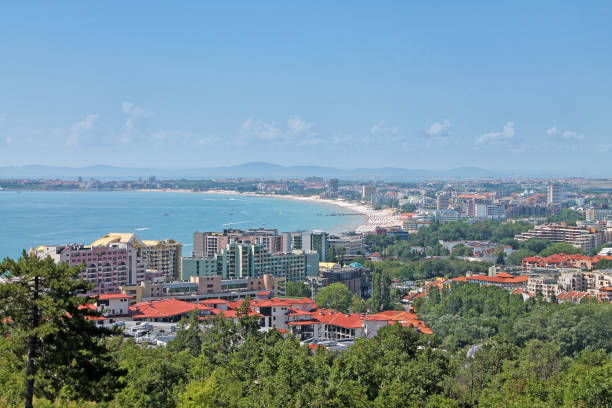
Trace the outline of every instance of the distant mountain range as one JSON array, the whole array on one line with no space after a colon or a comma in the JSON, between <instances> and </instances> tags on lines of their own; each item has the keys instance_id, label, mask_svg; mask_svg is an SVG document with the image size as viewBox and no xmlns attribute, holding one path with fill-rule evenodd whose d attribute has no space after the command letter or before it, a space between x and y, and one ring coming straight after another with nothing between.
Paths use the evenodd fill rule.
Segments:
<instances>
[{"instance_id":1,"label":"distant mountain range","mask_svg":"<svg viewBox=\"0 0 612 408\"><path fill-rule=\"evenodd\" d=\"M359 180L386 180L405 181L433 179L461 179L459 180L506 178L530 175L511 172L493 171L475 167L466 167L444 170L421 170L390 167L374 168L353 168L349 169L318 166L285 166L263 162L251 162L234 166L204 168L182 169L132 168L101 165L82 167L68 167L33 165L0 167L0 178L45 178L75 179L80 176L85 179L93 178L111 180L135 179L141 177L155 176L161 179L183 178L194 179L235 178L263 178L268 179L291 178L320 177ZM541 173L537 176L546 176Z\"/></svg>"}]
</instances>

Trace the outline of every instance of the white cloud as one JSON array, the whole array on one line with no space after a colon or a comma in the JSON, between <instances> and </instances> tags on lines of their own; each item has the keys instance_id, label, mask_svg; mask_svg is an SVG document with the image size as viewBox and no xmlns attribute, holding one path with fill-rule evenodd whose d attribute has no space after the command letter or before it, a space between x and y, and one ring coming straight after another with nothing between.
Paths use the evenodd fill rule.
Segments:
<instances>
[{"instance_id":1,"label":"white cloud","mask_svg":"<svg viewBox=\"0 0 612 408\"><path fill-rule=\"evenodd\" d=\"M295 143L301 145L310 145L323 143L323 140L314 131L315 125L296 116L287 120L287 127L281 127L275 122L271 122L250 118L243 122L240 128L239 134L236 140L238 144L246 144L253 141L257 141L281 143Z\"/></svg>"},{"instance_id":2,"label":"white cloud","mask_svg":"<svg viewBox=\"0 0 612 408\"><path fill-rule=\"evenodd\" d=\"M371 134L395 134L399 133L399 129L396 127L385 126L385 124L384 120L382 120L372 126L370 130Z\"/></svg>"},{"instance_id":3,"label":"white cloud","mask_svg":"<svg viewBox=\"0 0 612 408\"><path fill-rule=\"evenodd\" d=\"M572 141L584 140L586 135L571 130L567 130L563 131L555 125L545 131L547 135L563 140L569 141L574 140Z\"/></svg>"},{"instance_id":4,"label":"white cloud","mask_svg":"<svg viewBox=\"0 0 612 408\"><path fill-rule=\"evenodd\" d=\"M475 145L492 145L507 144L513 141L515 137L515 133L514 122L507 122L502 131L500 132L492 132L486 133L476 139Z\"/></svg>"},{"instance_id":5,"label":"white cloud","mask_svg":"<svg viewBox=\"0 0 612 408\"><path fill-rule=\"evenodd\" d=\"M123 102L122 105L122 110L124 114L135 117L147 117L152 115L152 112L148 111L145 110L137 106L131 102Z\"/></svg>"},{"instance_id":6,"label":"white cloud","mask_svg":"<svg viewBox=\"0 0 612 408\"><path fill-rule=\"evenodd\" d=\"M597 151L603 153L608 153L611 149L612 151L612 143L608 143L606 144L601 144L597 146Z\"/></svg>"},{"instance_id":7,"label":"white cloud","mask_svg":"<svg viewBox=\"0 0 612 408\"><path fill-rule=\"evenodd\" d=\"M89 114L82 120L74 123L71 128L71 132L65 142L66 146L73 146L79 143L84 136L92 131L99 117L97 114ZM54 132L60 133L64 132L57 128Z\"/></svg>"},{"instance_id":8,"label":"white cloud","mask_svg":"<svg viewBox=\"0 0 612 408\"><path fill-rule=\"evenodd\" d=\"M314 124L304 121L297 116L295 117L289 118L287 122L290 132L296 135L299 135L310 131L314 128Z\"/></svg>"},{"instance_id":9,"label":"white cloud","mask_svg":"<svg viewBox=\"0 0 612 408\"><path fill-rule=\"evenodd\" d=\"M433 137L448 137L450 130L451 126L450 121L446 120L440 122L435 122L428 127L425 131L426 135Z\"/></svg>"},{"instance_id":10,"label":"white cloud","mask_svg":"<svg viewBox=\"0 0 612 408\"><path fill-rule=\"evenodd\" d=\"M584 134L580 134L576 132L567 130L569 131L565 131L559 136L563 139L568 140L582 140L585 138Z\"/></svg>"},{"instance_id":11,"label":"white cloud","mask_svg":"<svg viewBox=\"0 0 612 408\"><path fill-rule=\"evenodd\" d=\"M1 124L7 121L8 117L9 116L5 113L0 113L0 124Z\"/></svg>"},{"instance_id":12,"label":"white cloud","mask_svg":"<svg viewBox=\"0 0 612 408\"><path fill-rule=\"evenodd\" d=\"M257 139L265 141L270 141L280 139L283 135L283 133L274 122L267 122L262 120L248 119L241 125L239 141L246 142L251 139Z\"/></svg>"}]
</instances>

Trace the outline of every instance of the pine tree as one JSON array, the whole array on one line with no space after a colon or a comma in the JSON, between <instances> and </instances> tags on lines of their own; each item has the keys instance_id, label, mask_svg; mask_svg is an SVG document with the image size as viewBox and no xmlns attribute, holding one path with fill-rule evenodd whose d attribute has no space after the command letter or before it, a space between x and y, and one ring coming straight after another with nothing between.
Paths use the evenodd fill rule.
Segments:
<instances>
[{"instance_id":1,"label":"pine tree","mask_svg":"<svg viewBox=\"0 0 612 408\"><path fill-rule=\"evenodd\" d=\"M4 279L0 286L0 323L2 330L16 340L14 344L21 343L21 347L13 347L9 352L25 356L25 377L23 394L26 408L32 408L35 394L53 400L61 393L69 398L110 399L118 382L112 378L119 375L105 346L99 339L113 331L97 327L91 318L98 314L88 306L93 300L83 294L92 288L91 284L78 279L79 267L70 268L65 262L57 265L49 258L41 259L33 255L27 255L24 250L19 260L7 258L0 264L0 275ZM17 371L24 367L15 367Z\"/></svg>"}]
</instances>

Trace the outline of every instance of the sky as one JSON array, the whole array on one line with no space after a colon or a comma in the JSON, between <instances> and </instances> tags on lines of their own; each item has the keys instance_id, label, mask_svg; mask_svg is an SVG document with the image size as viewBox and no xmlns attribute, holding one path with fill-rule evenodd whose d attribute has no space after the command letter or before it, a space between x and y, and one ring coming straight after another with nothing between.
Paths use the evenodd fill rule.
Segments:
<instances>
[{"instance_id":1,"label":"sky","mask_svg":"<svg viewBox=\"0 0 612 408\"><path fill-rule=\"evenodd\" d=\"M286 165L321 165L347 168L392 166L414 169L448 169L458 167L480 167L495 170L563 171L575 175L612 176L612 2L528 1L497 2L481 1L280 1L166 2L150 1L60 2L1 2L0 7L0 166L37 164L80 167L100 164L131 167L168 168L212 167L263 161Z\"/></svg>"}]
</instances>

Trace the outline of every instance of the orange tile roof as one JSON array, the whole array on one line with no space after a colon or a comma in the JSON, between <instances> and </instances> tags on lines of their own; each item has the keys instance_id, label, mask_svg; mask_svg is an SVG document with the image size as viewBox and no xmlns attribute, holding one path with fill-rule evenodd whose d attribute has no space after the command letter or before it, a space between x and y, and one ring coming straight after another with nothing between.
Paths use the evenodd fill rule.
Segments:
<instances>
[{"instance_id":1,"label":"orange tile roof","mask_svg":"<svg viewBox=\"0 0 612 408\"><path fill-rule=\"evenodd\" d=\"M474 276L470 276L466 278L468 281L473 280L495 283L524 283L528 281L528 276L518 276L510 278L506 278L495 276L496 277L485 276L481 276L478 275Z\"/></svg>"},{"instance_id":2,"label":"orange tile roof","mask_svg":"<svg viewBox=\"0 0 612 408\"><path fill-rule=\"evenodd\" d=\"M225 304L230 303L230 301L222 299L208 299L198 302L201 304Z\"/></svg>"},{"instance_id":3,"label":"orange tile roof","mask_svg":"<svg viewBox=\"0 0 612 408\"><path fill-rule=\"evenodd\" d=\"M132 317L137 318L162 318L175 316L187 313L193 310L207 307L205 306L182 301L177 299L163 299L161 300L157 300L138 303L129 307Z\"/></svg>"},{"instance_id":4,"label":"orange tile roof","mask_svg":"<svg viewBox=\"0 0 612 408\"><path fill-rule=\"evenodd\" d=\"M133 297L132 296L125 294L112 294L108 293L110 294L101 294L97 296L96 297L96 298L101 300L116 299L120 299L124 298L126 299L130 299Z\"/></svg>"}]
</instances>

